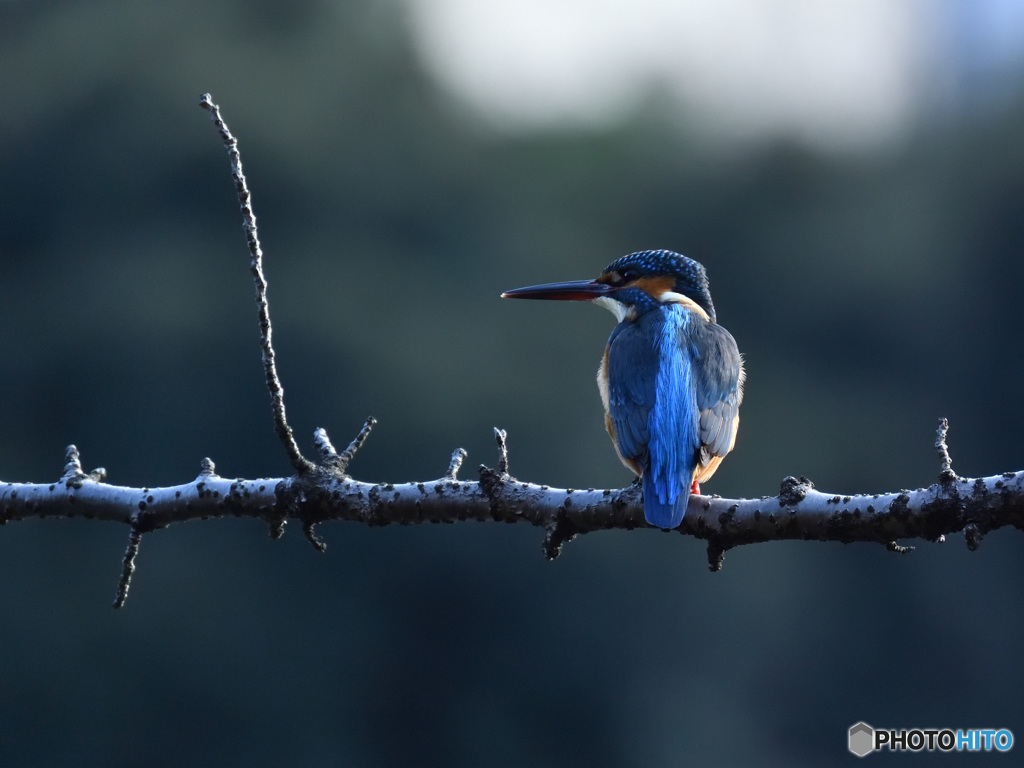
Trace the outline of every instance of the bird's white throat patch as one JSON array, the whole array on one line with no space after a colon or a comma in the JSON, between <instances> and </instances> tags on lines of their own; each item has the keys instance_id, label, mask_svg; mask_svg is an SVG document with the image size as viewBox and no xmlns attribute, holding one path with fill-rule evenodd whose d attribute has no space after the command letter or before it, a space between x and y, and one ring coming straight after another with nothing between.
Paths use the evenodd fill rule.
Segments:
<instances>
[{"instance_id":1,"label":"bird's white throat patch","mask_svg":"<svg viewBox=\"0 0 1024 768\"><path fill-rule=\"evenodd\" d=\"M612 313L620 323L626 320L634 320L636 316L636 312L635 307L628 306L617 300L608 296L603 296L593 299L592 303L606 309Z\"/></svg>"}]
</instances>

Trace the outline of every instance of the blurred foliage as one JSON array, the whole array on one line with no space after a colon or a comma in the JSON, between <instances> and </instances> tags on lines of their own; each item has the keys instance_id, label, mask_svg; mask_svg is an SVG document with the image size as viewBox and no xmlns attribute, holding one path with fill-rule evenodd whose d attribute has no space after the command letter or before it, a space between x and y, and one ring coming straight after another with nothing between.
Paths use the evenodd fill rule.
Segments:
<instances>
[{"instance_id":1,"label":"blurred foliage","mask_svg":"<svg viewBox=\"0 0 1024 768\"><path fill-rule=\"evenodd\" d=\"M723 149L652 100L618 127L499 136L424 74L413 52L401 3L392 2L116 2L0 3L0 424L0 478L52 481L71 441L116 484L157 485L187 481L209 455L226 477L287 474L262 383L247 258L226 157L197 97L210 90L239 139L263 235L278 350L293 425L305 446L318 425L343 446L370 412L381 421L351 469L364 481L436 478L457 445L471 451L467 468L496 460L491 426L508 428L514 475L571 488L629 483L603 433L594 373L612 318L590 307L499 302L501 290L541 281L587 277L629 250L668 246L706 264L720 317L744 350L750 377L737 450L706 490L728 496L773 495L785 474L805 475L830 492L873 492L932 483L939 469L931 444L939 416L950 417L954 468L968 476L1023 469L1019 290L1024 274L1024 99L998 113L925 115L907 140L869 155L823 157L786 142ZM992 535L974 555L954 541L897 558L875 547L792 543L730 552L723 573L708 575L700 543L649 533L592 535L570 545L555 565L542 562L538 531L490 526L366 530L354 525L326 525L327 555L317 557L294 531L276 543L250 523L231 520L183 526L145 538L128 607L109 612L127 531L83 521L29 521L6 527L1 536L0 765L486 765L837 764L846 759L845 730L860 718L880 727L1008 727L1024 737L1019 705L1022 581L1019 534Z\"/></svg>"}]
</instances>

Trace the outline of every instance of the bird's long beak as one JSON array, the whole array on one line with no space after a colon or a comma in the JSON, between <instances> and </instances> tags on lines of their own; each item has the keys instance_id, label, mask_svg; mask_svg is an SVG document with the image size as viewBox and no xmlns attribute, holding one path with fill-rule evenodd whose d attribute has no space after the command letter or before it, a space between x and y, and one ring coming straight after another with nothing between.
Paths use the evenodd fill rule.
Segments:
<instances>
[{"instance_id":1,"label":"bird's long beak","mask_svg":"<svg viewBox=\"0 0 1024 768\"><path fill-rule=\"evenodd\" d=\"M587 301L610 295L614 290L610 285L596 281L573 281L543 284L515 289L501 293L501 298L517 298L551 300L564 300Z\"/></svg>"}]
</instances>

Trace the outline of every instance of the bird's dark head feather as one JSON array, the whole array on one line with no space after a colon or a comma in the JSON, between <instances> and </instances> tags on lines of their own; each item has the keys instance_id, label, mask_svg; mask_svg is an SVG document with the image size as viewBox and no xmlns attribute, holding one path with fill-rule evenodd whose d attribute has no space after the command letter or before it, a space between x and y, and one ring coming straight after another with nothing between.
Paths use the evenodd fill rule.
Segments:
<instances>
[{"instance_id":1,"label":"bird's dark head feather","mask_svg":"<svg viewBox=\"0 0 1024 768\"><path fill-rule=\"evenodd\" d=\"M632 253L615 260L605 268L598 280L611 286L623 288L634 285L642 289L658 302L666 290L679 294L691 300L707 313L711 320L715 320L715 312L709 289L709 284L705 269L699 262L669 250L646 250Z\"/></svg>"}]
</instances>

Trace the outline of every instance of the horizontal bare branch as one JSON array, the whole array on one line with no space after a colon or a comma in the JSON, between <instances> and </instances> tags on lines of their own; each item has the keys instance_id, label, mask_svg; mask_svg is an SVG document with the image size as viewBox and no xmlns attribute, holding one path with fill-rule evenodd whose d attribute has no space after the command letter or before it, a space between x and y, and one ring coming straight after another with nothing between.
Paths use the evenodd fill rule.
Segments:
<instances>
[{"instance_id":1,"label":"horizontal bare branch","mask_svg":"<svg viewBox=\"0 0 1024 768\"><path fill-rule=\"evenodd\" d=\"M207 459L199 476L186 484L162 488L135 488L107 484L100 473L87 474L78 469L50 484L0 483L0 522L53 516L80 517L126 523L141 534L185 521L225 516L252 517L271 522L292 518L306 527L337 519L372 525L461 522L466 520L527 523L553 529L559 544L577 535L599 530L646 528L639 486L602 490L562 489L520 481L503 472L481 466L479 482L457 480L453 472L431 481L377 484L362 482L324 468L308 476L249 480L221 478ZM779 496L754 499L728 499L712 496L693 496L679 532L708 541L711 556L743 544L780 540L861 541L888 544L899 539L916 538L937 541L950 534L964 532L972 549L988 531L1009 525L1024 529L1024 472L941 482L924 489L883 494L847 496L820 492L806 479L785 478ZM557 556L557 545L547 555Z\"/></svg>"}]
</instances>

